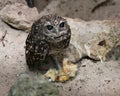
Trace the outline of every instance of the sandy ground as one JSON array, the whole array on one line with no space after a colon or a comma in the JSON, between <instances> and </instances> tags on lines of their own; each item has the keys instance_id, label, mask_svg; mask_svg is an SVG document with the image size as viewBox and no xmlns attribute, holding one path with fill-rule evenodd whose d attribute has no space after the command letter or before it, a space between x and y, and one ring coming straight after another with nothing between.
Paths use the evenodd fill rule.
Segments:
<instances>
[{"instance_id":1,"label":"sandy ground","mask_svg":"<svg viewBox=\"0 0 120 96\"><path fill-rule=\"evenodd\" d=\"M78 63L79 67L78 71L78 75L73 79L65 83L56 83L57 86L60 86L61 89L60 90L61 96L120 96L120 91L119 93L120 87L120 60L116 60L112 59L108 61L101 63L100 61L96 62L90 61L92 60L83 59L82 61ZM7 96L9 90L11 86L15 83L17 78L19 74L29 72L27 67L26 65L24 52L25 40L27 36L28 33L26 33L22 31L13 29L1 21L0 22L0 35L2 37L6 31L7 33L3 41L1 42L0 43L0 79L0 96Z\"/></svg>"},{"instance_id":2,"label":"sandy ground","mask_svg":"<svg viewBox=\"0 0 120 96\"><path fill-rule=\"evenodd\" d=\"M7 96L8 92L9 89L11 85L15 82L17 75L24 71L26 69L25 66L26 66L25 64L24 49L24 45L25 39L27 34L21 31L15 30L14 30L7 25L1 21L0 22L0 37L2 37L3 36L5 31L7 30L7 33L5 37L3 43L4 41L5 47L1 41L0 44L0 55L1 53L0 58L0 96Z\"/></svg>"}]
</instances>

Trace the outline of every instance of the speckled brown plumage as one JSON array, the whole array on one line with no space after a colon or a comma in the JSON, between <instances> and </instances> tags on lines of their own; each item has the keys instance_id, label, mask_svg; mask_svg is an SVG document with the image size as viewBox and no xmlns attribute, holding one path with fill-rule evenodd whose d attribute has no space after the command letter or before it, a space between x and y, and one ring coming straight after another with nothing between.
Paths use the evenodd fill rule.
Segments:
<instances>
[{"instance_id":1,"label":"speckled brown plumage","mask_svg":"<svg viewBox=\"0 0 120 96\"><path fill-rule=\"evenodd\" d=\"M47 15L40 18L40 19L35 22L32 26L31 31L28 36L26 40L26 52L25 50L27 64L30 69L33 69L37 67L45 61L48 56L56 55L57 53L61 52L61 51L69 46L69 44L71 36L71 32L70 27L65 19L59 16L55 15Z\"/></svg>"}]
</instances>

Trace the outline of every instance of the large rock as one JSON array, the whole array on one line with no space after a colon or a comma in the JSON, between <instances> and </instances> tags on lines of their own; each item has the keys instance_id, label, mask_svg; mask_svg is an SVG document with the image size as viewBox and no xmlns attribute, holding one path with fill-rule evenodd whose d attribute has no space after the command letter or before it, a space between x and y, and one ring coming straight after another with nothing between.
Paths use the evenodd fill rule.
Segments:
<instances>
[{"instance_id":1,"label":"large rock","mask_svg":"<svg viewBox=\"0 0 120 96\"><path fill-rule=\"evenodd\" d=\"M6 5L11 4L18 3L22 3L27 5L26 1L24 0L0 0L0 10L6 6Z\"/></svg>"},{"instance_id":2,"label":"large rock","mask_svg":"<svg viewBox=\"0 0 120 96\"><path fill-rule=\"evenodd\" d=\"M85 1L81 0L47 0L47 2L44 1L43 3L43 0L34 0L35 4L35 5L38 9L39 10L41 17L42 15L51 14L57 14L62 16L71 17L69 18L74 18L78 17L76 18L81 18L85 20L89 20L91 19L91 15L94 13L91 13L91 10L97 5L101 3L107 1L105 0L83 0ZM43 10L44 5L45 7ZM99 15L101 15L100 13Z\"/></svg>"},{"instance_id":3,"label":"large rock","mask_svg":"<svg viewBox=\"0 0 120 96\"><path fill-rule=\"evenodd\" d=\"M42 17L42 15L51 14L57 14L59 15L68 17L73 18L80 18L84 20L112 20L116 19L116 20L120 19L120 10L119 10L120 8L119 3L120 5L120 0L44 0L44 1L42 0L34 0L35 4L35 5L38 9L41 15ZM46 3L45 1L46 1L47 1ZM50 1L49 3L48 1Z\"/></svg>"},{"instance_id":4,"label":"large rock","mask_svg":"<svg viewBox=\"0 0 120 96\"><path fill-rule=\"evenodd\" d=\"M86 22L82 20L77 20L67 18L68 22L70 25L72 34L70 47L67 50L65 54L70 60L74 62L79 60L81 58L85 56L88 56L96 60L99 60L104 61L108 59L108 58L105 57L110 57L111 56L110 52L113 51L119 50L114 54L118 56L116 57L119 58L120 56L117 54L120 54L120 21L113 21L109 20L99 21L94 21ZM109 53L109 56L108 55Z\"/></svg>"},{"instance_id":5,"label":"large rock","mask_svg":"<svg viewBox=\"0 0 120 96\"><path fill-rule=\"evenodd\" d=\"M26 5L21 3L17 3L10 5L6 5L6 7L5 7L0 11L0 15L1 19L13 27L17 29L26 30L30 29L30 28L32 24L37 18L39 16L38 12L36 8L30 8Z\"/></svg>"}]
</instances>

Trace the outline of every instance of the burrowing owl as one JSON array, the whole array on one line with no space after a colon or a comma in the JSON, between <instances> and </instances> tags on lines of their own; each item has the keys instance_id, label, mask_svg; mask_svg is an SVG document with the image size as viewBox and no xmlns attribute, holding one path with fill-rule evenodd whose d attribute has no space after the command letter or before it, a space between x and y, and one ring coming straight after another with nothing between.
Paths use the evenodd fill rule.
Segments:
<instances>
[{"instance_id":1,"label":"burrowing owl","mask_svg":"<svg viewBox=\"0 0 120 96\"><path fill-rule=\"evenodd\" d=\"M44 16L39 19L34 23L33 24L31 30L31 31L28 36L26 40L26 50L25 52L26 56L26 60L27 64L30 69L34 69L37 65L37 67L45 61L48 56L52 56L58 54L58 53L63 51L63 50L69 46L71 36L71 32L70 27L65 19L59 16L55 15L48 15Z\"/></svg>"}]
</instances>

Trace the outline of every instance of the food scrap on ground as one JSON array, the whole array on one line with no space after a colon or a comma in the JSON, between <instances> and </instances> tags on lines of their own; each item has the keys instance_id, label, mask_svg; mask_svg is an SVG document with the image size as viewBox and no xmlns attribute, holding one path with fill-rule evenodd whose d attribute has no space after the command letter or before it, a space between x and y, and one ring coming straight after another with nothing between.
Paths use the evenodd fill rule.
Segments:
<instances>
[{"instance_id":1,"label":"food scrap on ground","mask_svg":"<svg viewBox=\"0 0 120 96\"><path fill-rule=\"evenodd\" d=\"M63 68L60 70L53 69L49 69L45 74L45 77L49 78L50 82L51 81L64 82L70 79L71 78L76 76L77 72L78 69L76 68L78 68L76 64L71 63L66 57L63 61Z\"/></svg>"}]
</instances>

